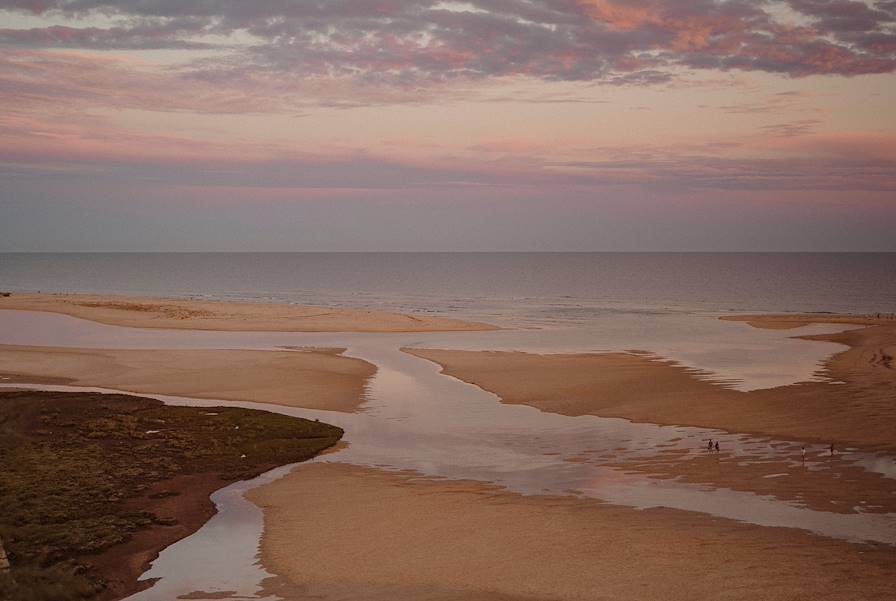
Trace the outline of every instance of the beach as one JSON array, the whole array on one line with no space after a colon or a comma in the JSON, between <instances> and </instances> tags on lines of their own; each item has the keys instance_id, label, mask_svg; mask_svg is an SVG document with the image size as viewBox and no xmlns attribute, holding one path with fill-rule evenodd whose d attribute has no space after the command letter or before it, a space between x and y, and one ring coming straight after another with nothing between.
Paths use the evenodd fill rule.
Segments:
<instances>
[{"instance_id":1,"label":"beach","mask_svg":"<svg viewBox=\"0 0 896 601\"><path fill-rule=\"evenodd\" d=\"M316 596L327 599L644 599L683 600L720 595L732 599L887 599L896 574L896 561L889 545L887 532L873 530L896 512L896 481L885 467L870 467L861 461L893 461L893 357L896 322L854 315L732 315L724 318L783 332L817 321L844 325L847 331L800 337L838 343L843 349L824 360L816 380L740 392L718 375L650 352L564 353L452 350L399 346L392 313L368 312L364 332L381 334L355 347L290 344L271 350L188 348L101 348L0 345L0 375L4 382L105 388L210 401L265 403L264 408L331 421L348 432L337 452L249 492L247 498L263 510L260 565L274 576L257 585L287 600ZM177 345L190 328L240 333L255 317L240 325L228 302L213 316L165 315L168 300L96 300L115 314L85 309L93 322L151 329L177 318L176 337L152 339ZM200 527L210 517L210 482L186 480L164 484L178 487L179 499L195 501L196 513L183 513L180 537ZM139 574L162 539L140 533L125 553L105 553L96 564L112 574L127 555L129 574ZM180 594L199 598L236 593L186 582ZM259 308L258 320L261 314L287 314L293 307ZM720 451L706 449L705 436L723 439ZM568 418L592 418L593 433ZM453 320L460 333L479 325ZM504 470L521 478L501 486ZM853 541L848 534L852 523L863 525ZM787 528L789 510L800 525ZM172 500L153 501L161 512ZM339 339L357 345L352 332ZM412 420L406 430L392 424Z\"/></svg>"},{"instance_id":2,"label":"beach","mask_svg":"<svg viewBox=\"0 0 896 601\"><path fill-rule=\"evenodd\" d=\"M267 585L286 600L315 597L339 599L530 600L641 599L671 601L713 598L773 601L799 599L828 600L861 599L867 601L890 599L896 572L896 558L891 550L834 541L787 528L766 528L671 509L633 510L570 497L522 496L476 482L435 480L344 465L316 464L299 467L286 477L248 493L266 512L261 556L265 566L282 579Z\"/></svg>"}]
</instances>

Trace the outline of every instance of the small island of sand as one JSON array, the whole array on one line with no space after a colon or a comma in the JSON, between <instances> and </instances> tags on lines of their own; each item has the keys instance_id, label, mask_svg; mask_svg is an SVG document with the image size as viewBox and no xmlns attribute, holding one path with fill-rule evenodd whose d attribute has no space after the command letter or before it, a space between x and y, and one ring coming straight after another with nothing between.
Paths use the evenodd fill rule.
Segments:
<instances>
[{"instance_id":1,"label":"small island of sand","mask_svg":"<svg viewBox=\"0 0 896 601\"><path fill-rule=\"evenodd\" d=\"M732 316L725 319L745 321L757 327L777 327L818 322L852 324L864 327L839 333L807 336L801 338L841 343L846 349L827 360L820 371L825 381L803 382L781 387L743 392L731 389L704 374L664 359L643 354L625 353L540 355L527 353L471 351L407 348L403 351L439 364L445 373L474 384L499 396L504 403L527 404L548 412L574 416L590 414L659 424L696 426L823 443L837 443L896 448L892 424L896 418L893 392L896 379L892 358L896 355L896 321L890 316L808 316Z\"/></svg>"},{"instance_id":2,"label":"small island of sand","mask_svg":"<svg viewBox=\"0 0 896 601\"><path fill-rule=\"evenodd\" d=\"M492 325L434 316L411 315L384 311L296 305L201 300L177 298L155 298L102 295L50 293L10 293L0 297L0 310L7 309L54 312L111 325L146 328L235 331L327 332L429 332L452 331L485 331L499 329Z\"/></svg>"}]
</instances>

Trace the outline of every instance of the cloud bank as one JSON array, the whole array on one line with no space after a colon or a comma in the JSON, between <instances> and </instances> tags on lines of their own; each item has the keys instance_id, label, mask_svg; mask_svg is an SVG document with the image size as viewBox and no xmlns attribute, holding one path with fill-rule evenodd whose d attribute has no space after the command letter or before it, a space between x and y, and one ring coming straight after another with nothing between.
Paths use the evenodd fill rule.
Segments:
<instances>
[{"instance_id":1,"label":"cloud bank","mask_svg":"<svg viewBox=\"0 0 896 601\"><path fill-rule=\"evenodd\" d=\"M226 82L243 78L249 73L308 80L318 78L343 79L366 85L418 86L447 81L519 76L556 80L647 84L672 78L677 70L740 70L779 73L795 77L822 74L852 75L892 72L896 66L896 2L864 2L857 0L722 0L474 0L459 3L428 0L343 0L295 2L279 0L209 2L205 0L138 0L115 2L92 0L15 0L0 2L0 8L38 16L87 20L99 14L115 26L53 26L0 30L0 45L10 48L143 49L218 49L221 55L190 62L185 71Z\"/></svg>"},{"instance_id":2,"label":"cloud bank","mask_svg":"<svg viewBox=\"0 0 896 601\"><path fill-rule=\"evenodd\" d=\"M758 232L771 223L767 212L781 199L795 199L788 224L824 205L825 231L834 231L846 213L876 227L893 216L896 187L896 120L885 100L896 80L896 0L120 0L0 0L0 184L0 221L37 232L48 219L75 213L72 197L98 215L115 214L128 224L150 217L165 226L173 206L202 220L204 209L229 196L242 218L252 219L251 204L262 201L300 222L312 203L321 214L349 220L349 231L363 235L373 214L363 203L374 200L392 212L376 218L436 223L443 207L464 205L467 226L490 211L512 221L517 203L536 215L518 222L562 247L562 235L542 226L545 215L559 214L587 240L589 221L612 231L613 217L654 218L657 231L669 220L681 220L683 233L695 231L711 206L730 206L729 234L750 221Z\"/></svg>"}]
</instances>

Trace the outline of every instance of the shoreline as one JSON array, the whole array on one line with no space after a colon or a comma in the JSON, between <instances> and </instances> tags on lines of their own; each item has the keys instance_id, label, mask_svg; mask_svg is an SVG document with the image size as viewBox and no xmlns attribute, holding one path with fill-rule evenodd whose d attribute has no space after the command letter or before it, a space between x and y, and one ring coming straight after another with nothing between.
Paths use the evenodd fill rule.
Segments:
<instances>
[{"instance_id":1,"label":"shoreline","mask_svg":"<svg viewBox=\"0 0 896 601\"><path fill-rule=\"evenodd\" d=\"M140 328L227 331L401 333L426 332L488 331L502 329L495 325L442 317L406 314L384 311L298 305L130 296L53 293L3 293L10 296L0 296L0 310L7 309L58 313L109 325Z\"/></svg>"},{"instance_id":2,"label":"shoreline","mask_svg":"<svg viewBox=\"0 0 896 601\"><path fill-rule=\"evenodd\" d=\"M793 337L843 344L846 348L828 358L818 370L823 379L743 392L731 389L696 371L660 357L635 353L538 354L517 352L402 348L404 352L436 363L445 374L477 386L500 397L502 403L528 405L549 412L572 416L588 414L663 425L691 426L822 444L837 443L892 450L896 447L889 424L896 419L896 410L891 401L896 378L892 357L896 354L896 321L890 316L878 319L865 316L796 314L763 316L753 315L720 317L727 321L745 321L753 327L797 327L811 323L845 323L864 327L836 333Z\"/></svg>"},{"instance_id":3,"label":"shoreline","mask_svg":"<svg viewBox=\"0 0 896 601\"><path fill-rule=\"evenodd\" d=\"M834 313L810 313L794 312L792 313L766 313L723 315L718 318L723 321L744 322L753 327L763 329L794 329L812 324L836 324L865 326L884 325L896 325L896 314L890 313L858 314Z\"/></svg>"}]
</instances>

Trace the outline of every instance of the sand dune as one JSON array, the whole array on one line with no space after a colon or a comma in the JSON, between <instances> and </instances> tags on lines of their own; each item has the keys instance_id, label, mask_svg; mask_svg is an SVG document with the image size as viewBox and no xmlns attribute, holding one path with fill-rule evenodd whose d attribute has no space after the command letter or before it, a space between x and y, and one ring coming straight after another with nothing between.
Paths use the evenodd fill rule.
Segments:
<instances>
[{"instance_id":1,"label":"sand dune","mask_svg":"<svg viewBox=\"0 0 896 601\"><path fill-rule=\"evenodd\" d=\"M440 331L477 331L498 329L491 325L432 316L418 316L381 311L293 305L131 297L100 295L65 294L14 293L7 297L0 297L0 309L13 309L54 312L111 325L146 328L240 331L332 332L417 332Z\"/></svg>"},{"instance_id":2,"label":"sand dune","mask_svg":"<svg viewBox=\"0 0 896 601\"><path fill-rule=\"evenodd\" d=\"M131 392L179 395L199 398L262 402L307 408L355 412L363 402L366 382L376 371L374 366L362 360L340 356L341 349L294 351L204 350L117 350L11 346L0 345L0 375L5 383L25 382L66 384L110 388Z\"/></svg>"},{"instance_id":3,"label":"sand dune","mask_svg":"<svg viewBox=\"0 0 896 601\"><path fill-rule=\"evenodd\" d=\"M665 509L637 511L574 498L523 496L478 483L429 480L334 463L302 465L285 478L250 492L248 496L266 512L261 562L280 579L269 584L271 589L288 600L318 597L377 601L390 599L445 600L542 600L629 599L670 601L700 599L750 600L882 600L892 598L892 584L896 579L896 557L891 550L825 539L795 530L755 526L694 513Z\"/></svg>"}]
</instances>

